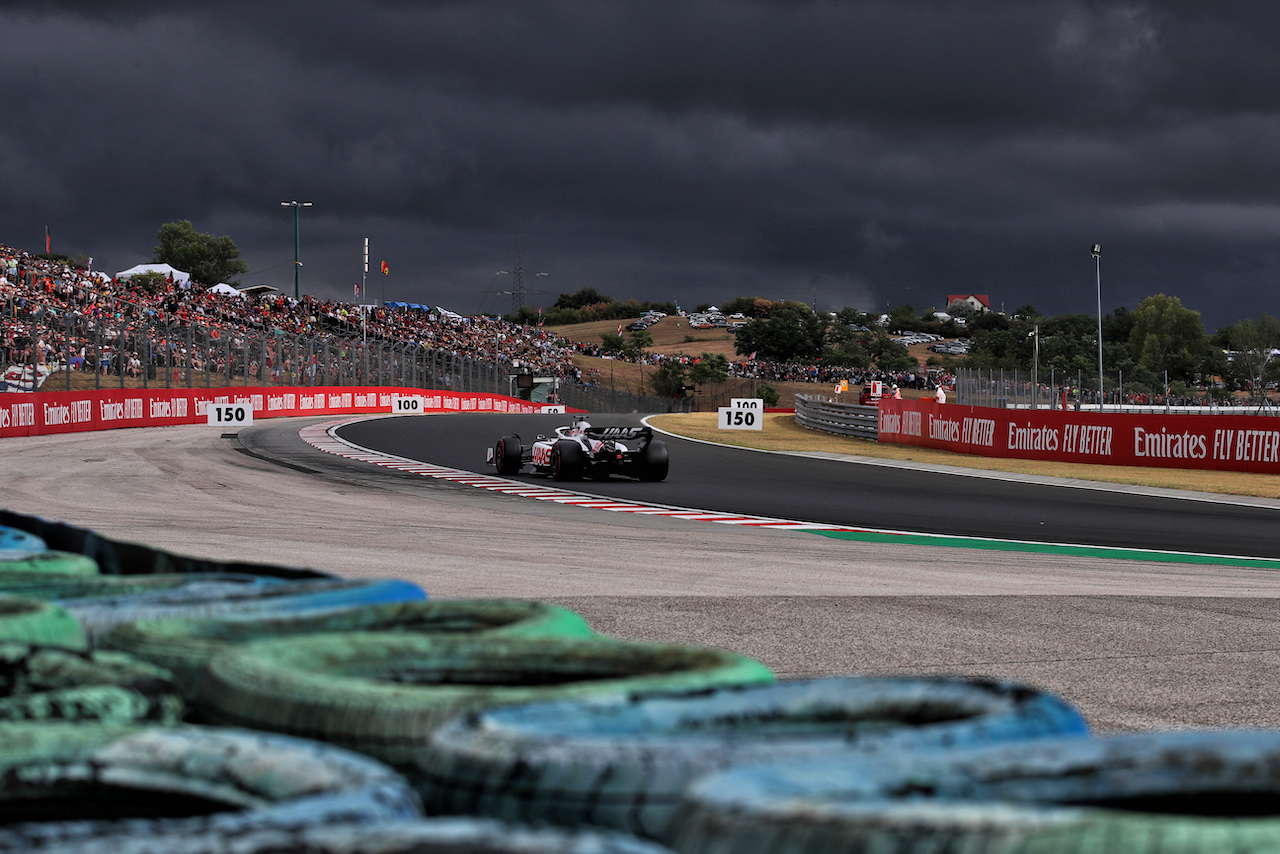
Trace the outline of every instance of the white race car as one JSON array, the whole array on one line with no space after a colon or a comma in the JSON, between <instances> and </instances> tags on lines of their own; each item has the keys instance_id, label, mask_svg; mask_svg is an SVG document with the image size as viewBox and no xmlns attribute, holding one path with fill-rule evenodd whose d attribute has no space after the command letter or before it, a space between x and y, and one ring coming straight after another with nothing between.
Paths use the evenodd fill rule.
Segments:
<instances>
[{"instance_id":1,"label":"white race car","mask_svg":"<svg viewBox=\"0 0 1280 854\"><path fill-rule=\"evenodd\" d=\"M554 436L538 435L531 445L525 445L517 434L504 435L488 451L487 460L503 476L519 474L525 465L532 464L534 473L560 480L580 480L583 476L603 480L616 473L645 481L663 481L668 473L669 461L666 443L655 439L652 429L646 426L630 427L592 427L585 417L577 416L571 425L556 428Z\"/></svg>"}]
</instances>

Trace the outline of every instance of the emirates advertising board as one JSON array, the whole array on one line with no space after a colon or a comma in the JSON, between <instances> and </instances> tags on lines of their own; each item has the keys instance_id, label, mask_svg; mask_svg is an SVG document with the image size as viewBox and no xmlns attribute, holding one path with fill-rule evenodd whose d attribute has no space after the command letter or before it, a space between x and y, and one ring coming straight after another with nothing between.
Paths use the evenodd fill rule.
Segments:
<instances>
[{"instance_id":1,"label":"emirates advertising board","mask_svg":"<svg viewBox=\"0 0 1280 854\"><path fill-rule=\"evenodd\" d=\"M532 414L544 411L545 406L497 394L461 393L406 388L348 387L176 389L122 389L0 394L0 438L42 435L121 428L193 424L244 426L256 419L287 416L378 413L423 414L455 412L503 412Z\"/></svg>"},{"instance_id":2,"label":"emirates advertising board","mask_svg":"<svg viewBox=\"0 0 1280 854\"><path fill-rule=\"evenodd\" d=\"M1280 474L1280 419L1253 415L1207 414L1140 414L1051 410L1011 410L936 404L933 400L882 400L879 405L879 441L933 448L974 455L1084 463L1267 473Z\"/></svg>"}]
</instances>

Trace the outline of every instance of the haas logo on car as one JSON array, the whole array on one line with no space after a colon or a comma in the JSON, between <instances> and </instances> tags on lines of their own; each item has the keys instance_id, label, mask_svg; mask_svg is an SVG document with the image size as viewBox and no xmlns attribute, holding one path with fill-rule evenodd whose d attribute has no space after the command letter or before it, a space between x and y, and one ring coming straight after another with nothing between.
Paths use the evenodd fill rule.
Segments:
<instances>
[{"instance_id":1,"label":"haas logo on car","mask_svg":"<svg viewBox=\"0 0 1280 854\"><path fill-rule=\"evenodd\" d=\"M542 466L549 465L551 460L551 445L535 444L532 450L532 460L533 464Z\"/></svg>"}]
</instances>

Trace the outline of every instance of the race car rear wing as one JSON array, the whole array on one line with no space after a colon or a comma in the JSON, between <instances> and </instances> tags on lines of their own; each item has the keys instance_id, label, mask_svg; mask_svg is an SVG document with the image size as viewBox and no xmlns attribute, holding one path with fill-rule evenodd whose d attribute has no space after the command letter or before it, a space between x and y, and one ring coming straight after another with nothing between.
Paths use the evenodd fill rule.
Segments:
<instances>
[{"instance_id":1,"label":"race car rear wing","mask_svg":"<svg viewBox=\"0 0 1280 854\"><path fill-rule=\"evenodd\" d=\"M646 426L631 426L629 427L592 427L584 430L584 435L597 440L636 440L644 438L651 439L653 434L652 429Z\"/></svg>"}]
</instances>

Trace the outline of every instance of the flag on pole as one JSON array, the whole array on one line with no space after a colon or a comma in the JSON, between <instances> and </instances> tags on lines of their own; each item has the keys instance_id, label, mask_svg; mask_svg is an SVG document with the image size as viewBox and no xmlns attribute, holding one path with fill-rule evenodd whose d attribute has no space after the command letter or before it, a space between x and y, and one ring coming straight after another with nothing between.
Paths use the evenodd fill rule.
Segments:
<instances>
[{"instance_id":1,"label":"flag on pole","mask_svg":"<svg viewBox=\"0 0 1280 854\"><path fill-rule=\"evenodd\" d=\"M538 324L539 328L543 326L542 309L541 305L538 309L538 317L539 319Z\"/></svg>"},{"instance_id":2,"label":"flag on pole","mask_svg":"<svg viewBox=\"0 0 1280 854\"><path fill-rule=\"evenodd\" d=\"M360 290L360 286L358 282L354 286L354 290L355 296L358 300Z\"/></svg>"},{"instance_id":3,"label":"flag on pole","mask_svg":"<svg viewBox=\"0 0 1280 854\"><path fill-rule=\"evenodd\" d=\"M48 226L46 226L46 255L51 254L51 238Z\"/></svg>"},{"instance_id":4,"label":"flag on pole","mask_svg":"<svg viewBox=\"0 0 1280 854\"><path fill-rule=\"evenodd\" d=\"M385 260L381 262L381 271L384 276L389 275L389 265Z\"/></svg>"}]
</instances>

